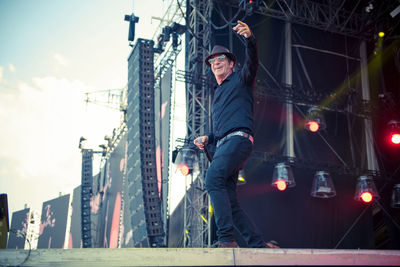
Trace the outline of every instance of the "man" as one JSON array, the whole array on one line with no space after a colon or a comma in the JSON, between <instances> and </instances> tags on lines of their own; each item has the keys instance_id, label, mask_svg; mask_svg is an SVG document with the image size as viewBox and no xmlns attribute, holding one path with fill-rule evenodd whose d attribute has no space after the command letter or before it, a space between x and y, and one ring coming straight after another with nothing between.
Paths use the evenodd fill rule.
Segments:
<instances>
[{"instance_id":1,"label":"man","mask_svg":"<svg viewBox=\"0 0 400 267\"><path fill-rule=\"evenodd\" d=\"M211 200L214 211L214 216L217 227L218 247L239 247L234 238L234 225L238 229L249 247L276 247L272 242L265 243L261 234L257 232L253 224L241 208L237 200L236 189L238 173L252 152L253 141L253 97L252 92L258 67L257 43L248 25L243 22L239 21L233 29L238 34L245 37L246 43L246 56L243 68L239 71L234 71L237 57L226 48L218 45L214 46L210 55L206 59L204 63L210 66L218 85L215 90L212 108L213 134L196 138L193 143L200 149L204 149L204 145L215 143L217 147L212 161L206 173L206 188Z\"/></svg>"}]
</instances>

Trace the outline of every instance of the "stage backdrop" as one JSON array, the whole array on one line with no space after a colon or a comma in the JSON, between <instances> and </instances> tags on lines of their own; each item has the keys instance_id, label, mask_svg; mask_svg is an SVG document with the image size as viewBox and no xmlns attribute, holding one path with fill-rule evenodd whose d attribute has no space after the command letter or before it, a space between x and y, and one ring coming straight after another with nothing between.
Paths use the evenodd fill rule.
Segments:
<instances>
[{"instance_id":1,"label":"stage backdrop","mask_svg":"<svg viewBox=\"0 0 400 267\"><path fill-rule=\"evenodd\" d=\"M70 195L69 194L44 202L42 207L42 211L38 243L36 248L64 248L67 221L69 204Z\"/></svg>"},{"instance_id":2,"label":"stage backdrop","mask_svg":"<svg viewBox=\"0 0 400 267\"><path fill-rule=\"evenodd\" d=\"M71 223L69 237L68 248L81 248L82 246L81 225L81 186L77 186L73 191L73 198L71 207L72 209L71 219Z\"/></svg>"},{"instance_id":3,"label":"stage backdrop","mask_svg":"<svg viewBox=\"0 0 400 267\"><path fill-rule=\"evenodd\" d=\"M285 21L254 14L244 20L251 28L257 40L260 62L254 93L254 152L245 166L247 184L238 187L239 200L242 206L263 234L266 240L275 239L284 248L311 248L368 249L375 248L373 205L365 205L353 199L358 175L340 173L340 169L347 167L363 170L367 168L366 143L373 140L365 140L364 136L363 119L358 114L362 97L360 77L360 40L299 25L292 25L292 86L290 87L293 98L294 156L307 164L292 164L296 186L283 192L273 190L271 183L275 159L285 157L286 136L285 127L286 123L285 78ZM244 40L227 27L217 30L213 26L212 44L224 45L232 50L237 56L239 70L244 60ZM323 171L329 168L337 194L334 198L324 199L310 197L313 178L316 171ZM328 127L316 134L306 131L304 125L308 109L312 106L320 106ZM182 210L177 209L171 217L170 236L170 247L182 245L181 239L174 236L183 236L178 218L183 218ZM226 23L221 14L228 18L238 10L232 10L217 2L212 17L214 25L220 26ZM375 180L379 191L383 187L383 181ZM377 92L376 88L371 88L372 93ZM335 170L332 166L338 166Z\"/></svg>"},{"instance_id":4,"label":"stage backdrop","mask_svg":"<svg viewBox=\"0 0 400 267\"><path fill-rule=\"evenodd\" d=\"M28 223L30 209L29 208L18 211L14 212L13 211L12 217L7 248L14 249L24 249L26 238Z\"/></svg>"},{"instance_id":5,"label":"stage backdrop","mask_svg":"<svg viewBox=\"0 0 400 267\"><path fill-rule=\"evenodd\" d=\"M122 136L121 140L116 145L116 146L106 160L99 174L94 177L93 182L93 194L91 202L92 237L93 243L93 247L98 247L117 248L119 243L129 245L129 235L130 227L126 228L123 211L125 203L123 200L123 188L125 171L126 141L126 137Z\"/></svg>"}]
</instances>

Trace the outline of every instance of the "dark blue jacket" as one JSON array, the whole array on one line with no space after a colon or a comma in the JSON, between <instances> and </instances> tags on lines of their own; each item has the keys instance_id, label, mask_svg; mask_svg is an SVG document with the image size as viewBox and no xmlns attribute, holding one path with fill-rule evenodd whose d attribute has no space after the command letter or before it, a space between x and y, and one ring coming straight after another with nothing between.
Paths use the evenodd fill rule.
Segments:
<instances>
[{"instance_id":1,"label":"dark blue jacket","mask_svg":"<svg viewBox=\"0 0 400 267\"><path fill-rule=\"evenodd\" d=\"M253 136L253 89L258 66L257 42L253 35L250 38L246 39L246 54L245 61L242 68L238 71L235 71L230 75L219 85L215 88L212 106L212 115L213 133L209 134L209 144L212 144L231 132L238 130L244 130Z\"/></svg>"}]
</instances>

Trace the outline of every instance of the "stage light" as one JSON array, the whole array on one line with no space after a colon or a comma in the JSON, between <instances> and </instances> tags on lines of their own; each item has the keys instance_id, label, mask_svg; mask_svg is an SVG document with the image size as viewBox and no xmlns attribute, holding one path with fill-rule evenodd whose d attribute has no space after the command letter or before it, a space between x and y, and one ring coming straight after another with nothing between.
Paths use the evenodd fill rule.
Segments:
<instances>
[{"instance_id":1,"label":"stage light","mask_svg":"<svg viewBox=\"0 0 400 267\"><path fill-rule=\"evenodd\" d=\"M391 206L394 208L400 208L400 184L395 184L392 190Z\"/></svg>"},{"instance_id":2,"label":"stage light","mask_svg":"<svg viewBox=\"0 0 400 267\"><path fill-rule=\"evenodd\" d=\"M273 173L273 175L271 185L275 188L276 188L280 191L284 191L288 187L293 187L296 185L291 168L288 164L284 163L278 163L275 167Z\"/></svg>"},{"instance_id":3,"label":"stage light","mask_svg":"<svg viewBox=\"0 0 400 267\"><path fill-rule=\"evenodd\" d=\"M367 203L371 202L373 198L371 193L369 192L363 192L360 197L361 197L362 201L366 203Z\"/></svg>"},{"instance_id":4,"label":"stage light","mask_svg":"<svg viewBox=\"0 0 400 267\"><path fill-rule=\"evenodd\" d=\"M195 164L197 163L197 155L195 150L191 148L187 147L185 147L180 149L177 155L175 161L176 166L177 164L177 170L178 170L185 176L186 176L192 173L195 168Z\"/></svg>"},{"instance_id":5,"label":"stage light","mask_svg":"<svg viewBox=\"0 0 400 267\"><path fill-rule=\"evenodd\" d=\"M187 176L190 172L190 170L188 166L186 165L182 165L178 167L178 168L184 176Z\"/></svg>"},{"instance_id":6,"label":"stage light","mask_svg":"<svg viewBox=\"0 0 400 267\"><path fill-rule=\"evenodd\" d=\"M276 188L280 191L284 191L287 187L286 182L283 180L278 180L275 182Z\"/></svg>"},{"instance_id":7,"label":"stage light","mask_svg":"<svg viewBox=\"0 0 400 267\"><path fill-rule=\"evenodd\" d=\"M238 185L242 185L246 184L245 174L244 169L241 169L238 174L237 186Z\"/></svg>"},{"instance_id":8,"label":"stage light","mask_svg":"<svg viewBox=\"0 0 400 267\"><path fill-rule=\"evenodd\" d=\"M316 121L310 121L306 123L306 129L312 132L317 132L319 128L319 123Z\"/></svg>"},{"instance_id":9,"label":"stage light","mask_svg":"<svg viewBox=\"0 0 400 267\"><path fill-rule=\"evenodd\" d=\"M400 134L395 134L397 133L391 135L391 141L392 143L397 145L400 144Z\"/></svg>"},{"instance_id":10,"label":"stage light","mask_svg":"<svg viewBox=\"0 0 400 267\"><path fill-rule=\"evenodd\" d=\"M399 145L400 143L400 122L396 120L392 120L388 122L389 134L389 140L391 144L395 145Z\"/></svg>"},{"instance_id":11,"label":"stage light","mask_svg":"<svg viewBox=\"0 0 400 267\"><path fill-rule=\"evenodd\" d=\"M356 190L354 198L355 200L364 202L365 203L370 203L379 198L379 195L374 183L372 177L367 175L363 175L358 178L356 189Z\"/></svg>"},{"instance_id":12,"label":"stage light","mask_svg":"<svg viewBox=\"0 0 400 267\"><path fill-rule=\"evenodd\" d=\"M316 107L311 107L308 111L307 113L306 122L304 126L306 130L307 130L311 132L317 132L317 131L326 129L326 123L324 117L323 117L321 109L320 109Z\"/></svg>"},{"instance_id":13,"label":"stage light","mask_svg":"<svg viewBox=\"0 0 400 267\"><path fill-rule=\"evenodd\" d=\"M311 195L312 197L321 198L330 198L336 196L336 192L334 187L333 182L329 173L325 171L317 171L314 176L313 183L311 191Z\"/></svg>"}]
</instances>

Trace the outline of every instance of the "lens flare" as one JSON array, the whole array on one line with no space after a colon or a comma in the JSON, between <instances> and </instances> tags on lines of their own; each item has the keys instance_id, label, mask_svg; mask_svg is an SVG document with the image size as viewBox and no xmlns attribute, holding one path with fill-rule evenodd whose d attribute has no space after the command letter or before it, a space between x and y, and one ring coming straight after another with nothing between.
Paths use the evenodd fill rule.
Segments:
<instances>
[{"instance_id":1,"label":"lens flare","mask_svg":"<svg viewBox=\"0 0 400 267\"><path fill-rule=\"evenodd\" d=\"M367 203L371 202L373 198L371 193L369 192L363 192L360 197L361 197L362 201L366 203Z\"/></svg>"},{"instance_id":2,"label":"lens flare","mask_svg":"<svg viewBox=\"0 0 400 267\"><path fill-rule=\"evenodd\" d=\"M276 186L278 190L283 191L286 189L287 185L285 181L283 180L277 180L275 183Z\"/></svg>"},{"instance_id":3,"label":"lens flare","mask_svg":"<svg viewBox=\"0 0 400 267\"><path fill-rule=\"evenodd\" d=\"M400 134L396 133L391 135L391 139L390 139L392 143L397 145L400 144Z\"/></svg>"},{"instance_id":4,"label":"lens flare","mask_svg":"<svg viewBox=\"0 0 400 267\"><path fill-rule=\"evenodd\" d=\"M188 166L186 165L181 165L183 166L179 166L181 167L179 168L181 172L184 176L187 176L189 174L189 170L190 171Z\"/></svg>"},{"instance_id":5,"label":"lens flare","mask_svg":"<svg viewBox=\"0 0 400 267\"><path fill-rule=\"evenodd\" d=\"M307 129L312 132L317 132L319 128L319 126L318 122L314 121L310 121L305 125L307 125Z\"/></svg>"}]
</instances>

